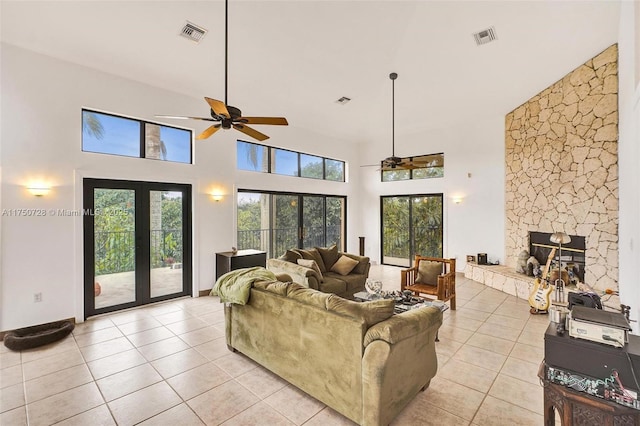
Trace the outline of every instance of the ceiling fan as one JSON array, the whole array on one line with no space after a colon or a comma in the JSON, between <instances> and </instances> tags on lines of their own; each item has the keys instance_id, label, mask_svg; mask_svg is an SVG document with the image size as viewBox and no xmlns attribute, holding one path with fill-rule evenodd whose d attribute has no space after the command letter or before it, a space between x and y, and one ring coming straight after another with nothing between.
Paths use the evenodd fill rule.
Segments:
<instances>
[{"instance_id":1,"label":"ceiling fan","mask_svg":"<svg viewBox=\"0 0 640 426\"><path fill-rule=\"evenodd\" d=\"M389 76L392 82L392 155L382 160L380 164L366 165L360 167L368 167L377 166L381 168L380 170L385 171L397 169L409 170L421 167L425 167L429 161L427 160L421 160L405 159L395 156L395 81L398 77L398 73L391 73Z\"/></svg>"},{"instance_id":2,"label":"ceiling fan","mask_svg":"<svg viewBox=\"0 0 640 426\"><path fill-rule=\"evenodd\" d=\"M225 102L207 97L204 98L210 108L210 117L173 116L165 115L155 115L160 118L181 119L188 119L208 121L218 123L211 126L195 137L200 140L208 138L220 129L228 129L233 128L259 141L264 141L270 137L246 125L289 125L285 117L243 117L240 109L236 107L229 105L227 101L228 75L228 0L225 0Z\"/></svg>"}]
</instances>

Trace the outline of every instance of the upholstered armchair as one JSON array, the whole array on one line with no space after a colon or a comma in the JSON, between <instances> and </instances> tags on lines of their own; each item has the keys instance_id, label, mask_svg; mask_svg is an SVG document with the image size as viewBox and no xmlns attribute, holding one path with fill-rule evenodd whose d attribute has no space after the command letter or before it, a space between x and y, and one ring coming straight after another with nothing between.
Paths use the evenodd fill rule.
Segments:
<instances>
[{"instance_id":1,"label":"upholstered armchair","mask_svg":"<svg viewBox=\"0 0 640 426\"><path fill-rule=\"evenodd\" d=\"M455 259L450 259L427 257L416 255L415 259L415 263L413 267L401 271L401 290L411 290L416 296L425 297L422 295L434 296L438 300L445 302L450 301L450 309L456 310L455 273L456 275L455 263Z\"/></svg>"}]
</instances>

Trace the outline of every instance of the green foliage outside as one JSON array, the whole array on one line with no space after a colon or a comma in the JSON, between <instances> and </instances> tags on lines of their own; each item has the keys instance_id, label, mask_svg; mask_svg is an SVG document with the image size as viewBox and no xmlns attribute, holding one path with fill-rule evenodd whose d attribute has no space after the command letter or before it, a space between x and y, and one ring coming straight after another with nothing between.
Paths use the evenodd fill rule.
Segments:
<instances>
[{"instance_id":1,"label":"green foliage outside","mask_svg":"<svg viewBox=\"0 0 640 426\"><path fill-rule=\"evenodd\" d=\"M242 193L241 201L238 202L237 215L238 249L245 249L249 248L267 250L270 257L280 256L285 250L298 246L298 223L300 198L296 195L274 194L252 194ZM343 198L339 197L309 196L304 195L302 199L304 236L304 247L324 246L336 243L341 247Z\"/></svg>"},{"instance_id":2,"label":"green foliage outside","mask_svg":"<svg viewBox=\"0 0 640 426\"><path fill-rule=\"evenodd\" d=\"M382 198L383 257L406 259L410 260L417 254L438 257L442 256L443 225L442 214L442 195L426 196L408 196L386 197Z\"/></svg>"},{"instance_id":3,"label":"green foliage outside","mask_svg":"<svg viewBox=\"0 0 640 426\"><path fill-rule=\"evenodd\" d=\"M127 189L108 189L96 188L94 195L95 275L132 271L135 270L135 191ZM162 192L162 224L161 229L151 231L151 267L157 267L182 261L182 198L168 195L176 193Z\"/></svg>"}]
</instances>

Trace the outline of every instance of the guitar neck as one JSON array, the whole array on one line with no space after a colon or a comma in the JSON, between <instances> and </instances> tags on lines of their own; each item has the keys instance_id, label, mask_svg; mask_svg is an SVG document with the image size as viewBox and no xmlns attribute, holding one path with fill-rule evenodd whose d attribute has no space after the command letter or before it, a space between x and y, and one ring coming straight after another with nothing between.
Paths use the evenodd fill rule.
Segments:
<instances>
[{"instance_id":1,"label":"guitar neck","mask_svg":"<svg viewBox=\"0 0 640 426\"><path fill-rule=\"evenodd\" d=\"M542 276L541 280L545 280L547 279L550 267L552 261L555 256L556 250L555 246L551 251L548 257Z\"/></svg>"}]
</instances>

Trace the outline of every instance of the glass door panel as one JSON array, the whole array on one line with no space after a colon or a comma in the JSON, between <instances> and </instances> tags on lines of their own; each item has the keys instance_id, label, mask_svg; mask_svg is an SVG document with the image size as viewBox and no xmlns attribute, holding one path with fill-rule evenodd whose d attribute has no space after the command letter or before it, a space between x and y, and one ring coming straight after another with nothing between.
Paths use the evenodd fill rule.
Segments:
<instances>
[{"instance_id":1,"label":"glass door panel","mask_svg":"<svg viewBox=\"0 0 640 426\"><path fill-rule=\"evenodd\" d=\"M239 190L237 198L237 249L253 249L266 251L268 258L280 257L286 250L294 248L309 248L317 246L326 246L336 243L340 251L344 250L346 226L345 222L346 208L346 197L284 193L245 191Z\"/></svg>"},{"instance_id":2,"label":"glass door panel","mask_svg":"<svg viewBox=\"0 0 640 426\"><path fill-rule=\"evenodd\" d=\"M409 197L382 197L381 201L382 223L382 263L391 265L402 266L410 266L409 255L410 257L410 220Z\"/></svg>"},{"instance_id":3,"label":"glass door panel","mask_svg":"<svg viewBox=\"0 0 640 426\"><path fill-rule=\"evenodd\" d=\"M302 248L311 248L319 246L325 246L325 218L324 197L302 196L302 203L303 207L302 212L302 221L303 225L302 232Z\"/></svg>"},{"instance_id":4,"label":"glass door panel","mask_svg":"<svg viewBox=\"0 0 640 426\"><path fill-rule=\"evenodd\" d=\"M152 298L182 292L183 285L183 193L178 191L152 191L149 194L150 222L150 258L151 262L150 279L150 294Z\"/></svg>"},{"instance_id":5,"label":"glass door panel","mask_svg":"<svg viewBox=\"0 0 640 426\"><path fill-rule=\"evenodd\" d=\"M272 255L276 257L282 255L287 250L295 247L299 247L299 224L298 220L299 216L299 197L294 195L287 195L273 194L272 198L273 214L272 218L273 224L272 228L273 250Z\"/></svg>"},{"instance_id":6,"label":"glass door panel","mask_svg":"<svg viewBox=\"0 0 640 426\"><path fill-rule=\"evenodd\" d=\"M336 197L326 197L326 246L330 246L336 244L339 249L343 251L344 233L344 223L343 219L346 215L345 208L345 199Z\"/></svg>"},{"instance_id":7,"label":"glass door panel","mask_svg":"<svg viewBox=\"0 0 640 426\"><path fill-rule=\"evenodd\" d=\"M443 213L443 199L441 195L427 195L412 198L412 207L411 211L412 225L412 258L416 255L435 257L442 257L443 251L442 243L443 239L443 225L442 221Z\"/></svg>"},{"instance_id":8,"label":"glass door panel","mask_svg":"<svg viewBox=\"0 0 640 426\"><path fill-rule=\"evenodd\" d=\"M94 214L94 226L93 230L94 244L94 304L97 309L136 302L136 254L135 231L136 224L135 217L135 191L130 189L117 189L95 188L93 192Z\"/></svg>"},{"instance_id":9,"label":"glass door panel","mask_svg":"<svg viewBox=\"0 0 640 426\"><path fill-rule=\"evenodd\" d=\"M442 194L426 194L427 195L391 196L381 198L382 226L382 263L399 266L411 266L416 255L442 257L443 251L443 199Z\"/></svg>"}]
</instances>

